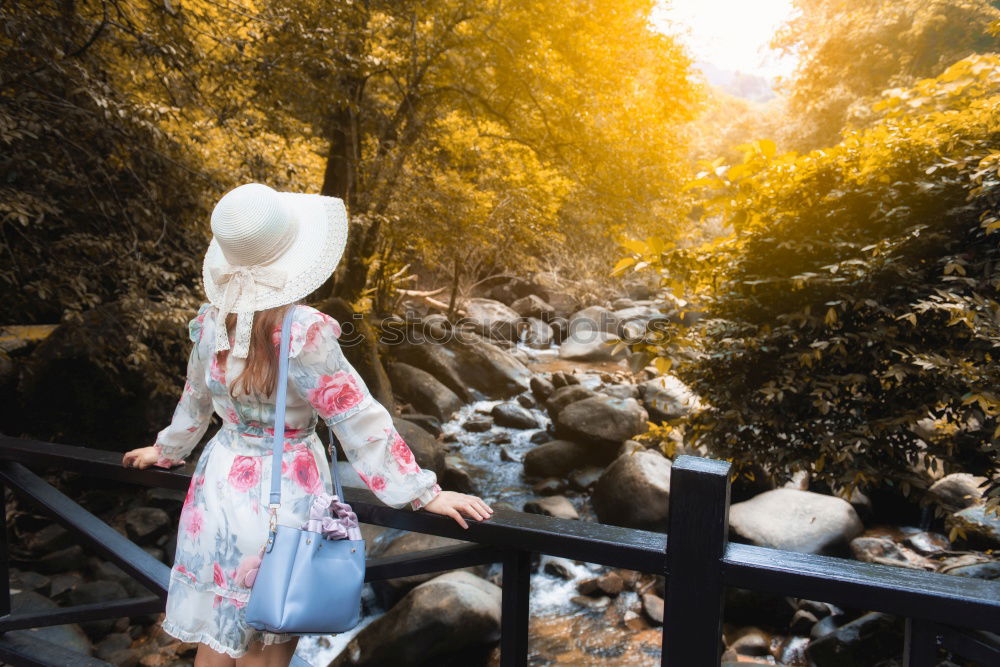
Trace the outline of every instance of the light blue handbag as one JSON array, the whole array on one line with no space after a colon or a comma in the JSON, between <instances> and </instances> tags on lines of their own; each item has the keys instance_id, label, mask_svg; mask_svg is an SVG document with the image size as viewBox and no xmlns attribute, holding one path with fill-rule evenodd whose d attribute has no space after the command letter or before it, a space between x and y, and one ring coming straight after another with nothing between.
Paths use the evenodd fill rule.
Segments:
<instances>
[{"instance_id":1,"label":"light blue handbag","mask_svg":"<svg viewBox=\"0 0 1000 667\"><path fill-rule=\"evenodd\" d=\"M329 539L321 532L276 524L277 509L280 505L281 481L281 465L284 437L287 374L290 327L294 305L286 313L282 324L272 460L269 534L245 610L246 623L257 630L298 635L318 635L346 632L360 622L362 589L364 585L366 553L365 544L356 528L350 533L359 538ZM344 501L336 463L336 449L331 446L331 464L338 507L350 510Z\"/></svg>"}]
</instances>

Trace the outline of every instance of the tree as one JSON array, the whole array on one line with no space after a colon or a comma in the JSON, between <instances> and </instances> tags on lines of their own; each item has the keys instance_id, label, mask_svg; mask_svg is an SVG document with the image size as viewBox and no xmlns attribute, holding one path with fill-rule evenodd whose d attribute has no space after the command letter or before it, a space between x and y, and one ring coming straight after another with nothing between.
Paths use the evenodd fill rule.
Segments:
<instances>
[{"instance_id":1,"label":"tree","mask_svg":"<svg viewBox=\"0 0 1000 667\"><path fill-rule=\"evenodd\" d=\"M936 78L921 81L911 88L890 91L872 111L881 118L867 129L849 132L838 145L806 154L777 154L771 141L745 144L742 164L712 166L690 185L705 192L708 215L723 215L733 232L696 248L674 249L667 243L635 243L619 271L644 262L661 269L669 282L705 308L707 316L689 331L660 330L635 347L636 353L670 366L705 399L709 407L678 423L689 440L707 445L714 454L734 460L741 470L758 461L774 476L805 469L840 493L890 484L906 493L925 490L930 480L920 470L968 471L991 476L990 502L1000 502L1000 302L1000 251L996 235L1000 197L1000 54L964 58Z\"/></svg>"},{"instance_id":2,"label":"tree","mask_svg":"<svg viewBox=\"0 0 1000 667\"><path fill-rule=\"evenodd\" d=\"M996 50L1000 41L985 28L1000 18L997 2L989 0L795 0L796 15L775 36L772 46L796 55L800 59L796 72L782 85L789 97L789 135L785 141L791 149L806 150L838 143L843 127L864 127L871 119L867 111L884 88L910 86L919 78L936 76L952 64L971 54Z\"/></svg>"}]
</instances>

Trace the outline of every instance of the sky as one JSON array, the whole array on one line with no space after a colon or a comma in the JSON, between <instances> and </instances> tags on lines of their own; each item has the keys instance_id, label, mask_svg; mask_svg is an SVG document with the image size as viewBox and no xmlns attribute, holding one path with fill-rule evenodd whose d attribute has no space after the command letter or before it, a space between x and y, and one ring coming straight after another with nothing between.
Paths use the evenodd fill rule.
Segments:
<instances>
[{"instance_id":1,"label":"sky","mask_svg":"<svg viewBox=\"0 0 1000 667\"><path fill-rule=\"evenodd\" d=\"M794 58L781 55L767 46L774 32L792 13L792 0L661 0L653 15L653 23L666 33L677 35L688 48L696 61L706 61L722 69L735 70L759 75L769 79L790 74L795 64Z\"/></svg>"}]
</instances>

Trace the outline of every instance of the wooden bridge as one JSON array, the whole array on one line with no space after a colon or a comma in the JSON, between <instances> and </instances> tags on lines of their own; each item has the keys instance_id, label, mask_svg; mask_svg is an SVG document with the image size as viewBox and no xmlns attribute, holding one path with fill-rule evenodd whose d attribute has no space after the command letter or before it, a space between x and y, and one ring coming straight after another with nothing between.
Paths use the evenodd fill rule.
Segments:
<instances>
[{"instance_id":1,"label":"wooden bridge","mask_svg":"<svg viewBox=\"0 0 1000 667\"><path fill-rule=\"evenodd\" d=\"M822 556L789 552L728 542L729 463L681 455L673 464L667 534L523 513L499 507L487 522L470 521L466 531L448 516L386 507L366 489L344 488L346 498L362 522L463 540L465 544L436 548L413 554L369 558L366 567L367 582L498 562L502 564L501 665L510 667L527 665L531 553L535 552L666 576L666 588L661 661L665 667L712 667L720 664L724 588L738 587L893 614L906 619L903 651L905 667L934 667L941 649L985 666L1000 665L1000 583ZM187 491L191 475L157 468L124 469L120 453L0 436L0 491L6 486L56 519L85 544L127 572L155 595L34 612L11 614L6 521L0 535L0 574L5 588L0 595L0 659L14 666L109 665L40 639L8 638L7 631L163 612L170 569L37 475L32 469L72 470L89 477Z\"/></svg>"}]
</instances>

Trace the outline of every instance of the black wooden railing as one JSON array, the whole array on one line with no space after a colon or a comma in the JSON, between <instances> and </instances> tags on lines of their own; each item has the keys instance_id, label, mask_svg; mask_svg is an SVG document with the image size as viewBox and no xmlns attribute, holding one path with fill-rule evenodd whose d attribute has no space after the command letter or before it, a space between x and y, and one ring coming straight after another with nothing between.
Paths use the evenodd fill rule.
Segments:
<instances>
[{"instance_id":1,"label":"black wooden railing","mask_svg":"<svg viewBox=\"0 0 1000 667\"><path fill-rule=\"evenodd\" d=\"M663 633L662 665L670 667L708 667L720 664L724 588L739 587L893 614L907 619L903 650L905 667L928 667L937 664L939 648L986 666L1000 663L1000 583L821 556L795 553L728 542L729 464L719 461L682 455L673 463L668 534L537 515L497 508L491 518L462 529L452 518L423 511L396 510L379 503L367 489L344 488L347 499L362 522L465 540L465 544L398 556L369 558L365 578L372 581L496 562L502 563L501 665L527 665L530 556L534 552L663 575L667 578ZM0 574L6 590L0 591L0 658L13 665L104 665L108 664L39 640L7 639L11 630L163 611L170 569L25 467L73 470L84 475L156 487L187 490L190 474L154 468L139 470L122 468L119 453L0 436L0 492L5 485L42 507L89 546L111 560L155 594L148 597L11 615L5 525L0 532Z\"/></svg>"}]
</instances>

